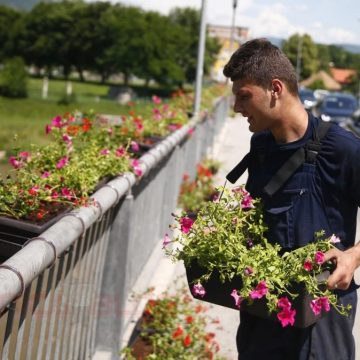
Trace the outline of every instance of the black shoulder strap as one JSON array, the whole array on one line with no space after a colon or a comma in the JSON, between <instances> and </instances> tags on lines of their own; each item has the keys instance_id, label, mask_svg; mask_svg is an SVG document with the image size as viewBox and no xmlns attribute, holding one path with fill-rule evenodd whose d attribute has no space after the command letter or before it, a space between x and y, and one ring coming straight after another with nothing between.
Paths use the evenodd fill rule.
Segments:
<instances>
[{"instance_id":1,"label":"black shoulder strap","mask_svg":"<svg viewBox=\"0 0 360 360\"><path fill-rule=\"evenodd\" d=\"M246 170L248 168L250 157L251 159L251 151L244 156L244 158L226 175L226 179L233 184L237 181Z\"/></svg>"},{"instance_id":2,"label":"black shoulder strap","mask_svg":"<svg viewBox=\"0 0 360 360\"><path fill-rule=\"evenodd\" d=\"M331 124L329 122L325 122L319 119L319 123L314 132L313 138L306 143L305 148L299 148L280 168L271 179L267 185L263 189L264 193L271 196L283 186L284 184L305 161L314 162L321 147L321 141L326 135ZM248 166L250 158L252 154L250 151L241 161L241 162L227 174L226 179L234 184L243 173L244 173Z\"/></svg>"}]
</instances>

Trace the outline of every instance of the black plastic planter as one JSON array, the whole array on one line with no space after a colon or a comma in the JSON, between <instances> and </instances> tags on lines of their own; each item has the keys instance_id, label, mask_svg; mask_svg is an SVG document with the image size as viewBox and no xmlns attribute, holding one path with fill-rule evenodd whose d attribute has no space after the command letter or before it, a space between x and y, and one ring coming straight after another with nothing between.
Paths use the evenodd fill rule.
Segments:
<instances>
[{"instance_id":1,"label":"black plastic planter","mask_svg":"<svg viewBox=\"0 0 360 360\"><path fill-rule=\"evenodd\" d=\"M230 295L233 289L240 289L242 285L242 282L240 278L235 278L231 281L223 283L220 280L219 273L215 271L211 276L207 282L203 284L206 290L206 294L201 298L196 296L195 298L200 300L238 310L233 299ZM292 301L292 308L296 310L296 314L294 326L300 328L304 328L313 324L324 315L323 311L321 315L315 315L311 309L310 303L313 298L307 293L302 285L300 283L291 290L301 294ZM269 314L265 298L255 300L250 304L243 302L240 309L259 317L270 320L278 321L275 313ZM190 266L186 267L186 272L188 284L191 292L194 281L206 272L194 261ZM317 279L319 283L325 282L330 275L330 271L325 271L318 275Z\"/></svg>"},{"instance_id":2,"label":"black plastic planter","mask_svg":"<svg viewBox=\"0 0 360 360\"><path fill-rule=\"evenodd\" d=\"M38 224L29 221L13 219L5 217L0 217L0 262L3 262L20 250L27 240L37 236L44 232L48 228L56 222L66 213L70 211L70 207L69 209L64 209L56 215L44 223Z\"/></svg>"}]
</instances>

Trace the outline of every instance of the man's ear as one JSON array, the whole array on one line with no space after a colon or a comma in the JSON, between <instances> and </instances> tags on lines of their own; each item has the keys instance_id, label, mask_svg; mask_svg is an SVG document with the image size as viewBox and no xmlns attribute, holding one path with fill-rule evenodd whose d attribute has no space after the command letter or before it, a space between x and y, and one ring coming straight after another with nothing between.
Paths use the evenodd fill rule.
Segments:
<instances>
[{"instance_id":1,"label":"man's ear","mask_svg":"<svg viewBox=\"0 0 360 360\"><path fill-rule=\"evenodd\" d=\"M277 79L273 79L271 85L271 92L272 96L279 95L282 93L284 84L283 83L281 80Z\"/></svg>"}]
</instances>

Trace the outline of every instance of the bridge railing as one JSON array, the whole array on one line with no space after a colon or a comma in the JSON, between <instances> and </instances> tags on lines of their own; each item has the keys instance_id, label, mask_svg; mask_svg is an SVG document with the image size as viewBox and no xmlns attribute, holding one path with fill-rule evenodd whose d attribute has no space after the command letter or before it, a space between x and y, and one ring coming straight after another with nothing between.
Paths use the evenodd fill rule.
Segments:
<instances>
[{"instance_id":1,"label":"bridge railing","mask_svg":"<svg viewBox=\"0 0 360 360\"><path fill-rule=\"evenodd\" d=\"M140 158L141 166L144 174L139 180L130 172L109 182L93 194L94 206L84 207L66 214L56 223L38 237L32 239L18 252L0 266L0 353L1 359L90 359L96 351L106 351L113 359L118 358L122 335L130 318L125 309L125 304L137 279L153 250L171 223L171 213L176 207L180 184L184 173L194 177L197 163L208 154L227 115L230 99L223 97L216 102L212 111L201 116L168 137Z\"/></svg>"}]
</instances>

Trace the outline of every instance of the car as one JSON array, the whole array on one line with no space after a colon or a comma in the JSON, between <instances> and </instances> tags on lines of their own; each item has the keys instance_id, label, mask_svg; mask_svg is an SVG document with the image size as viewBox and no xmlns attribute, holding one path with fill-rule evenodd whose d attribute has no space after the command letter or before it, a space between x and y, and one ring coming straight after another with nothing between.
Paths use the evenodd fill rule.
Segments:
<instances>
[{"instance_id":1,"label":"car","mask_svg":"<svg viewBox=\"0 0 360 360\"><path fill-rule=\"evenodd\" d=\"M357 108L357 102L356 98L352 95L343 93L332 93L325 96L317 104L313 109L313 114L318 117L325 121L328 121L336 123L344 127L348 124L353 122L352 116Z\"/></svg>"},{"instance_id":2,"label":"car","mask_svg":"<svg viewBox=\"0 0 360 360\"><path fill-rule=\"evenodd\" d=\"M305 109L309 110L314 106L316 105L317 101L316 96L315 98L314 92L310 89L304 88L300 88L299 91L299 96L301 101L305 108Z\"/></svg>"}]
</instances>

